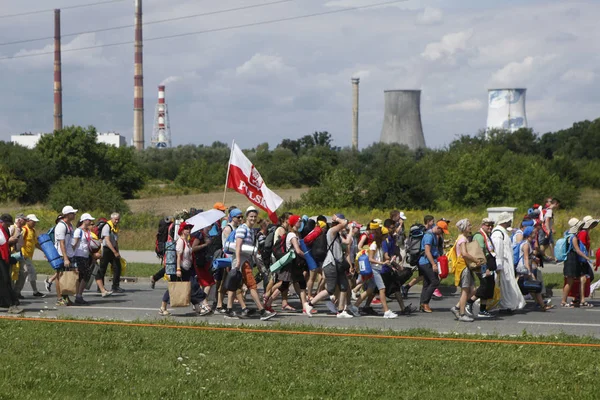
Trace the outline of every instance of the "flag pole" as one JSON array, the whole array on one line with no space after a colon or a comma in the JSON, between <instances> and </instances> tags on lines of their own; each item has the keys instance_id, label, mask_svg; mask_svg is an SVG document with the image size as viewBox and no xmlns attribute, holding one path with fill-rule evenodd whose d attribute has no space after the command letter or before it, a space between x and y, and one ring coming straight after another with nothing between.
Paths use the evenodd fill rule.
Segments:
<instances>
[{"instance_id":1,"label":"flag pole","mask_svg":"<svg viewBox=\"0 0 600 400\"><path fill-rule=\"evenodd\" d=\"M229 174L231 162L232 155L233 155L235 140L232 140L232 142L229 160L228 162L226 178L224 190L223 203L224 205L226 200L227 187Z\"/></svg>"}]
</instances>

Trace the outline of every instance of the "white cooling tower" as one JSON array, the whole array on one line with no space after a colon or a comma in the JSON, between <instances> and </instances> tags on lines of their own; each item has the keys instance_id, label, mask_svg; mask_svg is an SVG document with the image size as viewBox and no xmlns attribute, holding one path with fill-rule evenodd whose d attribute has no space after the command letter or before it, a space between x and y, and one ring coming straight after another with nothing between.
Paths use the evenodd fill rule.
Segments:
<instances>
[{"instance_id":1,"label":"white cooling tower","mask_svg":"<svg viewBox=\"0 0 600 400\"><path fill-rule=\"evenodd\" d=\"M423 148L426 146L422 127L420 109L420 104L421 90L386 90L384 93L385 105L383 125L381 133L380 141L384 143L395 143L407 145L411 149Z\"/></svg>"},{"instance_id":2,"label":"white cooling tower","mask_svg":"<svg viewBox=\"0 0 600 400\"><path fill-rule=\"evenodd\" d=\"M513 132L519 129L528 127L525 105L526 95L526 89L492 89L488 90L488 107L487 130L494 129L501 129Z\"/></svg>"}]
</instances>

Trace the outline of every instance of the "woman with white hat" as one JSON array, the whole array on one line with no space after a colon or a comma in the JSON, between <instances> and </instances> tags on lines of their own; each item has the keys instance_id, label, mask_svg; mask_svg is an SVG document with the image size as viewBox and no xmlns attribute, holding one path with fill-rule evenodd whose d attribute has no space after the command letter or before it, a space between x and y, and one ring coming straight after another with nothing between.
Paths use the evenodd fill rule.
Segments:
<instances>
[{"instance_id":1,"label":"woman with white hat","mask_svg":"<svg viewBox=\"0 0 600 400\"><path fill-rule=\"evenodd\" d=\"M579 232L586 223L575 218L570 218L569 223L570 227L566 234L568 242L567 246L568 250L566 260L564 261L563 274L566 278L566 282L563 288L561 307L570 308L574 307L574 303L568 303L567 299L575 278L580 278L580 307L593 307L593 305L585 301L585 278L588 268L590 259L586 253L585 245L584 247L577 237Z\"/></svg>"},{"instance_id":2,"label":"woman with white hat","mask_svg":"<svg viewBox=\"0 0 600 400\"><path fill-rule=\"evenodd\" d=\"M84 213L80 218L78 225L73 234L72 244L75 250L74 262L77 268L79 275L79 282L75 300L75 305L88 305L89 303L83 299L83 292L92 273L92 269L93 263L90 257L98 253L92 252L92 247L94 240L92 237L91 227L95 219L88 213ZM97 251L100 247L95 247Z\"/></svg>"}]
</instances>

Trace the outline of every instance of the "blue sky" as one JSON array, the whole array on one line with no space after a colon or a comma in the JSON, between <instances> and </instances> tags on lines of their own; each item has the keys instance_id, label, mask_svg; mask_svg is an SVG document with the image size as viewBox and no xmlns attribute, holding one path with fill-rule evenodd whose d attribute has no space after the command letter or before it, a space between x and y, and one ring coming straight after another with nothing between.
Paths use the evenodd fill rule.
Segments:
<instances>
[{"instance_id":1,"label":"blue sky","mask_svg":"<svg viewBox=\"0 0 600 400\"><path fill-rule=\"evenodd\" d=\"M429 147L442 147L460 134L473 134L485 127L487 91L488 87L527 87L527 116L531 127L539 134L568 127L575 121L598 118L600 107L599 82L600 34L600 1L410 1L390 6L260 26L145 43L144 56L146 144L150 143L158 85L167 79L167 93L173 144L209 144L218 139L229 144L233 138L245 149L267 141L272 147L285 138L297 138L315 131L329 130L338 146L349 146L351 138L351 76L360 76L360 147L378 141L383 117L383 91L389 89L422 89L421 110L426 141ZM113 130L132 138L133 44L63 54L64 124L95 125L101 132ZM0 140L9 140L10 134L52 130L52 55L0 61L5 96L0 99ZM144 37L149 38L376 3L381 0L298 0L261 8L145 26ZM133 23L133 0L118 3L62 11L62 34ZM144 21L149 21L274 1L270 0L176 0L172 1L144 0ZM52 13L0 19L0 42L53 35ZM75 48L133 40L133 28L64 38L62 48ZM91 0L31 0L4 4L1 15L87 3ZM52 40L0 47L0 58L52 50Z\"/></svg>"}]
</instances>

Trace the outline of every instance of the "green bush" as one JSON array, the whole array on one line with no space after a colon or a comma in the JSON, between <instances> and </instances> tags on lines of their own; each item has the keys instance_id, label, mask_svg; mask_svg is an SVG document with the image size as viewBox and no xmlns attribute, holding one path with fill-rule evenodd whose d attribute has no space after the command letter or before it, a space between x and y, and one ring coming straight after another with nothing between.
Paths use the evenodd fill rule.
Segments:
<instances>
[{"instance_id":1,"label":"green bush","mask_svg":"<svg viewBox=\"0 0 600 400\"><path fill-rule=\"evenodd\" d=\"M48 202L51 207L60 212L65 205L70 205L79 210L80 213L97 211L106 215L116 211L122 213L128 212L129 208L121 196L121 194L117 188L109 184L98 179L89 179L77 177L66 177L61 179L53 185L49 195Z\"/></svg>"}]
</instances>

